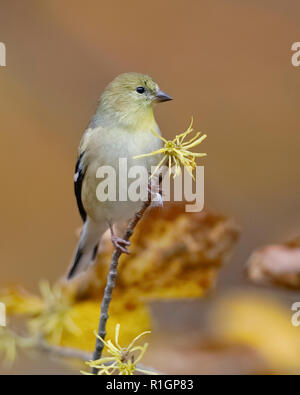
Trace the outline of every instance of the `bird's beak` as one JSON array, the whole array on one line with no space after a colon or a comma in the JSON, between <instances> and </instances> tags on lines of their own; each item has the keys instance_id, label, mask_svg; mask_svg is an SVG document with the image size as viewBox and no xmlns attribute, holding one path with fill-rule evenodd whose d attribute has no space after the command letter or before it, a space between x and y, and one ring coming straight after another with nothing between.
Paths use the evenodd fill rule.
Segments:
<instances>
[{"instance_id":1,"label":"bird's beak","mask_svg":"<svg viewBox=\"0 0 300 395\"><path fill-rule=\"evenodd\" d=\"M158 90L155 97L155 101L158 102L163 102L172 100L172 97L171 97L161 90Z\"/></svg>"}]
</instances>

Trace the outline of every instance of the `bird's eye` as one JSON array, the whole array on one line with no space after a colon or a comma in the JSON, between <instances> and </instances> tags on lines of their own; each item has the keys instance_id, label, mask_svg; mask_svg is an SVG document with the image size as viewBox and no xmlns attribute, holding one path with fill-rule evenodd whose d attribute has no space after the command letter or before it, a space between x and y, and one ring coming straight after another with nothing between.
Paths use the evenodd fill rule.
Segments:
<instances>
[{"instance_id":1,"label":"bird's eye","mask_svg":"<svg viewBox=\"0 0 300 395\"><path fill-rule=\"evenodd\" d=\"M143 94L145 92L145 88L141 86L140 86L136 88L136 91L141 94Z\"/></svg>"}]
</instances>

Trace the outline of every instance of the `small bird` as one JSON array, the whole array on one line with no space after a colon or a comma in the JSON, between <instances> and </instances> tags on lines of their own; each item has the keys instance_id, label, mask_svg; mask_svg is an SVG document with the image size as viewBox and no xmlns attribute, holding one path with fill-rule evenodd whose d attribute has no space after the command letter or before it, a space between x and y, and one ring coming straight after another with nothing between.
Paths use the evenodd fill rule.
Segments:
<instances>
[{"instance_id":1,"label":"small bird","mask_svg":"<svg viewBox=\"0 0 300 395\"><path fill-rule=\"evenodd\" d=\"M84 223L74 260L68 275L68 280L86 270L96 259L100 240L106 230L110 229L112 242L116 248L125 253L129 253L126 247L130 244L115 235L113 226L131 219L141 206L143 201L122 201L118 198L114 201L107 200L103 201L98 199L96 192L99 181L96 176L97 170L102 166L110 166L115 169L118 180L119 174L119 158L126 158L128 169L132 166L144 166L149 174L152 166L158 165L159 157L155 156L133 159L135 156L160 149L162 142L152 131L161 134L153 113L153 104L173 100L170 96L163 92L150 76L132 72L119 75L106 87L102 95L96 112L82 138L79 147L74 179L75 194L80 215ZM116 182L119 195L121 188L128 188L127 183L122 183Z\"/></svg>"}]
</instances>

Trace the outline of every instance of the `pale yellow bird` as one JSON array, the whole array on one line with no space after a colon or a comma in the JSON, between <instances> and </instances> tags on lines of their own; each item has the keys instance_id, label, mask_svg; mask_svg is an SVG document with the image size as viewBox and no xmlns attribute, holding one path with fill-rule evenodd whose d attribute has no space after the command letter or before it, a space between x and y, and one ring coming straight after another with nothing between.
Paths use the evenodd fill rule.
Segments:
<instances>
[{"instance_id":1,"label":"pale yellow bird","mask_svg":"<svg viewBox=\"0 0 300 395\"><path fill-rule=\"evenodd\" d=\"M119 189L129 188L127 182L119 182L119 158L126 158L128 170L131 166L144 166L150 174L151 167L157 165L160 158L156 156L152 156L138 159L132 159L137 155L154 151L161 148L162 142L154 133L161 134L153 113L153 107L155 103L171 100L149 76L137 73L126 73L118 76L106 87L101 97L100 102L95 114L83 136L80 143L74 179L75 185L75 193L80 214L84 223L74 261L68 275L69 279L87 269L96 259L100 239L105 231L110 227L112 241L115 247L126 253L129 244L115 235L113 229L113 225L131 219L141 206L142 201L119 201L120 192L128 192ZM115 201L108 200L103 201L97 197L97 189L100 180L96 177L97 170L104 166L110 166L116 171L117 179L117 197Z\"/></svg>"}]
</instances>

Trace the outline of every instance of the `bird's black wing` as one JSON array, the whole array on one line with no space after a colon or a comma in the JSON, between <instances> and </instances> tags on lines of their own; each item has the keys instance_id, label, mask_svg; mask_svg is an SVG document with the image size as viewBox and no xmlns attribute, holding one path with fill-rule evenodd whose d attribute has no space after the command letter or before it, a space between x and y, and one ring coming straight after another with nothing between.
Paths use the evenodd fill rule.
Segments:
<instances>
[{"instance_id":1,"label":"bird's black wing","mask_svg":"<svg viewBox=\"0 0 300 395\"><path fill-rule=\"evenodd\" d=\"M83 205L81 196L83 179L84 179L85 171L83 164L83 159L84 153L83 151L78 158L75 169L74 182L74 189L78 207L83 222L85 222L86 218L86 212Z\"/></svg>"}]
</instances>

